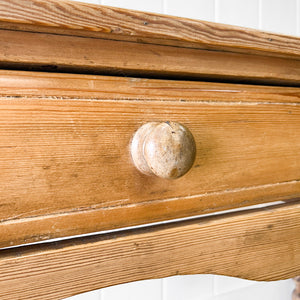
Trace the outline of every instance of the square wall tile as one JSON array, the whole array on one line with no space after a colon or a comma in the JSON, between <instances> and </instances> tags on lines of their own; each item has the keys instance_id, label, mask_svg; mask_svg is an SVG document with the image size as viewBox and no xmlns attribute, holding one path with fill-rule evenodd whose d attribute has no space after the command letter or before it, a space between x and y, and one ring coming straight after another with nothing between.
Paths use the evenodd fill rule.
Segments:
<instances>
[{"instance_id":1,"label":"square wall tile","mask_svg":"<svg viewBox=\"0 0 300 300\"><path fill-rule=\"evenodd\" d=\"M237 289L241 289L252 285L257 283L256 281L252 281L233 277L215 275L214 278L214 294L216 295L226 293Z\"/></svg>"},{"instance_id":2,"label":"square wall tile","mask_svg":"<svg viewBox=\"0 0 300 300\"><path fill-rule=\"evenodd\" d=\"M96 4L100 4L100 1L102 0L71 0L74 1L86 3Z\"/></svg>"},{"instance_id":3,"label":"square wall tile","mask_svg":"<svg viewBox=\"0 0 300 300\"><path fill-rule=\"evenodd\" d=\"M124 284L114 286L102 289L101 292L101 300L142 300L162 300L161 296L162 292L161 279L156 279L154 280L148 280L140 281Z\"/></svg>"},{"instance_id":4,"label":"square wall tile","mask_svg":"<svg viewBox=\"0 0 300 300\"><path fill-rule=\"evenodd\" d=\"M84 293L74 296L66 298L64 299L67 300L101 300L100 291L101 290L95 290L97 291L93 291L85 293Z\"/></svg>"},{"instance_id":5,"label":"square wall tile","mask_svg":"<svg viewBox=\"0 0 300 300\"><path fill-rule=\"evenodd\" d=\"M300 37L300 0L297 0L297 33L296 31L298 37L299 35Z\"/></svg>"},{"instance_id":6,"label":"square wall tile","mask_svg":"<svg viewBox=\"0 0 300 300\"><path fill-rule=\"evenodd\" d=\"M161 13L163 12L163 0L153 0L149 1L133 0L103 0L100 2L104 5L113 6L130 9L144 11L150 12Z\"/></svg>"},{"instance_id":7,"label":"square wall tile","mask_svg":"<svg viewBox=\"0 0 300 300\"><path fill-rule=\"evenodd\" d=\"M268 31L285 34L292 35L296 35L297 29L297 0L261 0L261 29Z\"/></svg>"},{"instance_id":8,"label":"square wall tile","mask_svg":"<svg viewBox=\"0 0 300 300\"><path fill-rule=\"evenodd\" d=\"M200 300L198 299L205 300L210 299L213 295L213 275L187 275L183 276L176 276L163 279L163 300Z\"/></svg>"},{"instance_id":9,"label":"square wall tile","mask_svg":"<svg viewBox=\"0 0 300 300\"><path fill-rule=\"evenodd\" d=\"M216 22L227 24L253 28L257 29L259 26L259 0L216 0Z\"/></svg>"},{"instance_id":10,"label":"square wall tile","mask_svg":"<svg viewBox=\"0 0 300 300\"><path fill-rule=\"evenodd\" d=\"M293 288L293 283L291 279L279 281L271 282L258 282L252 285L245 288L241 288L230 292L213 297L213 298L209 300L252 300L256 299L259 300L290 300Z\"/></svg>"},{"instance_id":11,"label":"square wall tile","mask_svg":"<svg viewBox=\"0 0 300 300\"><path fill-rule=\"evenodd\" d=\"M214 21L214 10L215 8L214 1L210 0L187 0L183 1L165 0L164 11L165 14L173 15L183 17L197 19L201 20Z\"/></svg>"}]
</instances>

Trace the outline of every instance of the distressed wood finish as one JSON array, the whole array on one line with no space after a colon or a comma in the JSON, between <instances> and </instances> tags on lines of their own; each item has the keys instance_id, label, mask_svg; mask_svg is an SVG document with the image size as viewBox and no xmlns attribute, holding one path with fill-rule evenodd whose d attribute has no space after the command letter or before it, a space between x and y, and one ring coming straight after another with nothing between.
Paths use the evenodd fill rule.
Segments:
<instances>
[{"instance_id":1,"label":"distressed wood finish","mask_svg":"<svg viewBox=\"0 0 300 300\"><path fill-rule=\"evenodd\" d=\"M14 31L0 30L0 67L9 68L50 71L59 71L68 72L106 74L121 76L144 76L174 78L201 78L213 80L224 80L282 84L299 85L300 77L300 60L225 52L204 50L119 41L71 36L65 36L50 34ZM63 49L72 49L71 52L61 50Z\"/></svg>"},{"instance_id":2,"label":"distressed wood finish","mask_svg":"<svg viewBox=\"0 0 300 300\"><path fill-rule=\"evenodd\" d=\"M300 202L273 208L265 208L254 211L200 219L175 224L109 234L75 240L12 249L0 252L0 296L2 300L21 299L60 299L80 293L104 287L133 281L177 275L205 273L227 275L256 280L277 280L292 277L300 273Z\"/></svg>"},{"instance_id":3,"label":"distressed wood finish","mask_svg":"<svg viewBox=\"0 0 300 300\"><path fill-rule=\"evenodd\" d=\"M7 68L85 73L168 78L187 78L225 81L281 84L299 86L300 76L300 39L242 28L205 22L105 7L66 1L22 0L0 0L0 67ZM62 49L72 49L72 51L62 51Z\"/></svg>"},{"instance_id":4,"label":"distressed wood finish","mask_svg":"<svg viewBox=\"0 0 300 300\"><path fill-rule=\"evenodd\" d=\"M66 1L50 0L0 0L0 68L24 70L20 71L0 71L0 248L43 240L160 221L281 200L288 201L283 205L162 225L41 244L0 250L0 299L60 299L90 290L132 281L183 274L212 273L258 280L277 280L300 275L300 39L231 26ZM131 140L137 129L145 123L162 121L179 122L192 131L197 151L194 165L186 175L173 181L142 174L136 170L130 155ZM240 82L285 85L286 87L233 84ZM190 78L227 82L231 84L186 81ZM28 70L77 73L81 75L32 72ZM158 79L142 79L134 77L154 77ZM114 76L82 75L89 73ZM183 81L160 80L177 78ZM133 77L122 79L115 75ZM297 287L293 296L298 297Z\"/></svg>"},{"instance_id":5,"label":"distressed wood finish","mask_svg":"<svg viewBox=\"0 0 300 300\"><path fill-rule=\"evenodd\" d=\"M27 98L31 96L35 98L48 97L67 99L68 98L78 99L103 100L109 99L124 100L143 100L150 101L154 100L165 101L179 101L217 103L221 103L242 102L250 105L267 104L282 104L300 105L300 89L292 87L247 85L216 83L212 82L190 81L161 80L151 79L118 77L114 76L100 76L54 73L14 71L0 70L0 95L9 97L12 96Z\"/></svg>"},{"instance_id":6,"label":"distressed wood finish","mask_svg":"<svg viewBox=\"0 0 300 300\"><path fill-rule=\"evenodd\" d=\"M293 88L266 87L188 82L179 82L125 78L1 71L0 129L0 164L1 170L0 179L4 188L0 191L1 208L0 245L5 246L45 239L152 222L284 199L300 197L300 154L299 89ZM175 182L142 175L136 170L130 158L129 144L134 132L144 123L163 120L175 121L186 125L193 133L196 142L197 154L194 166L190 172Z\"/></svg>"},{"instance_id":7,"label":"distressed wood finish","mask_svg":"<svg viewBox=\"0 0 300 300\"><path fill-rule=\"evenodd\" d=\"M51 33L118 40L125 40L134 42L167 45L191 48L233 52L263 54L263 55L288 57L296 59L300 59L300 38L263 32L257 30L222 24L143 12L119 8L56 0L0 0L0 28L28 31L46 32Z\"/></svg>"}]
</instances>

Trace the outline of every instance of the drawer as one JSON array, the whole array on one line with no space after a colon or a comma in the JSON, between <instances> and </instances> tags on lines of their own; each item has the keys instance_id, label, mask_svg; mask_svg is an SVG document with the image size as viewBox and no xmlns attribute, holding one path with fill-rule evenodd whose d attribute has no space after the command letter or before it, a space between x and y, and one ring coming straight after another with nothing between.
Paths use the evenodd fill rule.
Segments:
<instances>
[{"instance_id":1,"label":"drawer","mask_svg":"<svg viewBox=\"0 0 300 300\"><path fill-rule=\"evenodd\" d=\"M0 191L0 247L53 238L80 234L197 215L273 201L293 199L300 196L300 88L167 80L17 71L0 71L0 100L0 180L2 187ZM196 155L194 164L188 173L178 179L170 180L142 174L133 164L130 152L131 141L135 132L145 123L167 121L179 122L190 130L196 142Z\"/></svg>"},{"instance_id":2,"label":"drawer","mask_svg":"<svg viewBox=\"0 0 300 300\"><path fill-rule=\"evenodd\" d=\"M283 280L300 274L300 38L226 25L70 1L48 0L0 0L0 273L0 299L60 299L80 293L134 281L188 274L218 274L254 280Z\"/></svg>"}]
</instances>

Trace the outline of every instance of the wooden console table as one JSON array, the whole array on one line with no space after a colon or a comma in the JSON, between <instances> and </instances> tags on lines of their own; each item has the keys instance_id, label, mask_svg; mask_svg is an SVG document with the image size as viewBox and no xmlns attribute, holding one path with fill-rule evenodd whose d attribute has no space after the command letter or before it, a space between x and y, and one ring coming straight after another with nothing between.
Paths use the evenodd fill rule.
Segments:
<instances>
[{"instance_id":1,"label":"wooden console table","mask_svg":"<svg viewBox=\"0 0 300 300\"><path fill-rule=\"evenodd\" d=\"M300 39L231 26L81 3L49 0L0 0L0 233L0 299L60 299L91 290L132 281L183 274L209 273L227 275L256 280L276 280L296 277L300 272ZM254 204L269 204L265 207L250 209ZM158 222L177 219L165 225ZM190 221L179 219L194 216ZM77 236L102 231L94 235ZM245 208L236 212L227 210ZM146 225L139 228L131 228L136 225Z\"/></svg>"}]
</instances>

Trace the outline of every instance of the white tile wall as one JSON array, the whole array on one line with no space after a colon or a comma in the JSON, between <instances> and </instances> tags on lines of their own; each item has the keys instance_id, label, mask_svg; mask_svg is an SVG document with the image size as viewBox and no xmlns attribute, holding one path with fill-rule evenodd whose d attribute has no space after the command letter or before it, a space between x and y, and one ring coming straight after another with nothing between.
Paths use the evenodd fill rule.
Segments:
<instances>
[{"instance_id":1,"label":"white tile wall","mask_svg":"<svg viewBox=\"0 0 300 300\"><path fill-rule=\"evenodd\" d=\"M297 35L300 36L300 0L295 0L298 2L296 3L297 9L296 13L297 15Z\"/></svg>"},{"instance_id":2,"label":"white tile wall","mask_svg":"<svg viewBox=\"0 0 300 300\"><path fill-rule=\"evenodd\" d=\"M162 13L163 11L163 2L160 0L143 1L139 0L102 0L102 4L105 5L120 7L125 8L138 10L151 12Z\"/></svg>"},{"instance_id":3,"label":"white tile wall","mask_svg":"<svg viewBox=\"0 0 300 300\"><path fill-rule=\"evenodd\" d=\"M101 291L99 290L95 290L97 291L93 291L85 293L80 294L72 297L66 298L64 299L75 300L101 300Z\"/></svg>"},{"instance_id":4,"label":"white tile wall","mask_svg":"<svg viewBox=\"0 0 300 300\"><path fill-rule=\"evenodd\" d=\"M87 3L96 4L101 4L99 0L72 0L74 1Z\"/></svg>"},{"instance_id":5,"label":"white tile wall","mask_svg":"<svg viewBox=\"0 0 300 300\"><path fill-rule=\"evenodd\" d=\"M290 34L295 35L297 32L297 0L261 0L261 29L268 31L272 31L285 34ZM299 13L298 16L299 19Z\"/></svg>"},{"instance_id":6,"label":"white tile wall","mask_svg":"<svg viewBox=\"0 0 300 300\"><path fill-rule=\"evenodd\" d=\"M226 293L218 294L210 299L208 300L291 300L291 296L293 288L293 284L292 280L282 280L284 281L272 282L265 282L255 283L247 287L241 288L238 287L230 292Z\"/></svg>"},{"instance_id":7,"label":"white tile wall","mask_svg":"<svg viewBox=\"0 0 300 300\"><path fill-rule=\"evenodd\" d=\"M148 280L135 282L131 283L123 284L116 286L105 288L101 290L101 296L102 296L101 300L107 300L109 299L114 300L118 299L127 300L162 300L162 280Z\"/></svg>"},{"instance_id":8,"label":"white tile wall","mask_svg":"<svg viewBox=\"0 0 300 300\"><path fill-rule=\"evenodd\" d=\"M238 0L216 0L216 12L215 21L221 23L241 26L258 29L259 27L259 13L258 15L259 7L259 0L244 1Z\"/></svg>"},{"instance_id":9,"label":"white tile wall","mask_svg":"<svg viewBox=\"0 0 300 300\"><path fill-rule=\"evenodd\" d=\"M187 0L183 1L165 0L164 3L164 13L166 14L175 15L179 15L182 17L184 17L196 19L200 19L210 21L214 20L215 10L215 5L214 1L210 0Z\"/></svg>"},{"instance_id":10,"label":"white tile wall","mask_svg":"<svg viewBox=\"0 0 300 300\"><path fill-rule=\"evenodd\" d=\"M290 300L294 283L290 280L262 283L222 276L208 275L194 275L192 276L181 276L130 283L107 288L68 298L70 300L184 300ZM82 2L107 5L153 12L162 13L235 25L261 29L275 32L300 36L300 0L177 0L149 0L145 1L139 0L81 0Z\"/></svg>"},{"instance_id":11,"label":"white tile wall","mask_svg":"<svg viewBox=\"0 0 300 300\"><path fill-rule=\"evenodd\" d=\"M256 283L257 282L253 281L237 278L225 276L214 276L214 295L218 295L228 293L235 290L239 289L243 289L252 285Z\"/></svg>"},{"instance_id":12,"label":"white tile wall","mask_svg":"<svg viewBox=\"0 0 300 300\"><path fill-rule=\"evenodd\" d=\"M163 300L199 300L201 296L201 300L206 300L210 299L213 294L213 275L187 275L185 276L176 276L163 279Z\"/></svg>"}]
</instances>

